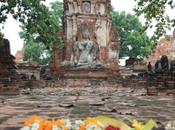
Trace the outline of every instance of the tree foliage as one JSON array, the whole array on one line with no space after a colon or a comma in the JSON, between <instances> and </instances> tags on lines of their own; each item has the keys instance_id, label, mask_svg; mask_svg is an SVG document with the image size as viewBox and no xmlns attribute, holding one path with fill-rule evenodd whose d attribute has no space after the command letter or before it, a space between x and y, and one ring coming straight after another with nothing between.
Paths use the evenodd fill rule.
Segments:
<instances>
[{"instance_id":1,"label":"tree foliage","mask_svg":"<svg viewBox=\"0 0 175 130\"><path fill-rule=\"evenodd\" d=\"M45 45L41 43L37 43L30 41L29 43L24 45L24 52L23 57L24 61L27 61L28 63L35 64L49 64L51 62L52 58L52 56L50 50L46 49L46 46Z\"/></svg>"},{"instance_id":2,"label":"tree foliage","mask_svg":"<svg viewBox=\"0 0 175 130\"><path fill-rule=\"evenodd\" d=\"M157 39L161 36L165 34L167 29L170 29L170 27L174 27L175 25L175 18L171 18L166 12L167 9L172 9L170 10L175 11L175 1L173 0L135 0L137 3L137 5L134 10L138 16L143 15L146 20L145 25L145 29L155 27L155 34L153 38L156 39Z\"/></svg>"},{"instance_id":3,"label":"tree foliage","mask_svg":"<svg viewBox=\"0 0 175 130\"><path fill-rule=\"evenodd\" d=\"M151 51L151 43L147 35L145 35L147 34L142 32L143 28L142 24L140 22L136 16L129 14L124 13L126 12L122 12L120 13L116 11L112 11L111 14L112 18L113 28L114 26L119 33L121 44L120 53L120 57L123 57L128 56L132 58L138 58L142 59L148 55Z\"/></svg>"},{"instance_id":4,"label":"tree foliage","mask_svg":"<svg viewBox=\"0 0 175 130\"><path fill-rule=\"evenodd\" d=\"M61 41L60 40L56 35L56 33L62 31L62 27L59 25L61 24L59 20L58 20L56 16L52 15L53 10L49 10L49 8L45 6L43 2L45 0L1 0L0 5L0 23L5 23L5 22L7 19L8 14L10 14L12 15L14 19L19 20L22 24L22 28L25 32L25 35L22 36L25 40L28 39L46 44L46 46L50 47L51 44L56 44L60 47L62 47ZM58 2L59 4L59 9L57 10L58 12L62 10L63 10L60 2Z\"/></svg>"},{"instance_id":5,"label":"tree foliage","mask_svg":"<svg viewBox=\"0 0 175 130\"><path fill-rule=\"evenodd\" d=\"M24 43L25 44L24 49L24 60L29 62L32 63L47 64L51 62L52 52L52 43L51 43L46 39L42 37L44 39L39 39L41 38L39 34L32 30L30 33L28 29L27 28L28 24L24 24L22 25L23 31L20 32L20 37L24 39L25 40ZM53 2L55 3L51 3L51 8L48 10L50 14L49 21L53 21L55 23L55 26L59 26L59 31L62 31L62 24L61 19L63 10L62 5L62 3L58 2ZM45 27L45 22L41 21L37 21L40 23L40 28L45 34L45 35L50 37L54 39L55 37L57 38L56 34L51 36L50 33L53 34L51 29L53 28L49 26L53 26L54 28L54 25L46 26ZM44 19L44 15L43 18L40 20ZM55 31L57 31L56 29Z\"/></svg>"},{"instance_id":6,"label":"tree foliage","mask_svg":"<svg viewBox=\"0 0 175 130\"><path fill-rule=\"evenodd\" d=\"M28 63L33 64L50 64L52 61L52 57L53 53L52 52L52 48L47 46L44 44L40 42L28 41L26 43L25 41L24 47L23 60Z\"/></svg>"}]
</instances>

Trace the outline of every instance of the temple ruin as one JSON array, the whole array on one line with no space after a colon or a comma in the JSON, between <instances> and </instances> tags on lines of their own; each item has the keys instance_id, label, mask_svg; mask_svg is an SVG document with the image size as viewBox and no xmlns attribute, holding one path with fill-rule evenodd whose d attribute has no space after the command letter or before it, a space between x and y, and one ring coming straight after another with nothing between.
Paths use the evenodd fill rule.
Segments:
<instances>
[{"instance_id":1,"label":"temple ruin","mask_svg":"<svg viewBox=\"0 0 175 130\"><path fill-rule=\"evenodd\" d=\"M0 43L0 77L11 77L14 69L16 69L15 64L15 58L12 54L11 56L10 49L10 44L8 39L2 39L2 41Z\"/></svg>"},{"instance_id":2,"label":"temple ruin","mask_svg":"<svg viewBox=\"0 0 175 130\"><path fill-rule=\"evenodd\" d=\"M63 19L64 31L64 44L65 46L63 50L58 49L54 49L54 68L55 72L59 73L63 68L60 67L71 66L71 68L78 68L80 69L85 68L89 68L93 69L101 67L110 69L113 71L119 71L118 62L119 48L120 44L119 37L117 31L112 28L112 21L109 13L111 6L111 0L64 0L64 15Z\"/></svg>"}]
</instances>

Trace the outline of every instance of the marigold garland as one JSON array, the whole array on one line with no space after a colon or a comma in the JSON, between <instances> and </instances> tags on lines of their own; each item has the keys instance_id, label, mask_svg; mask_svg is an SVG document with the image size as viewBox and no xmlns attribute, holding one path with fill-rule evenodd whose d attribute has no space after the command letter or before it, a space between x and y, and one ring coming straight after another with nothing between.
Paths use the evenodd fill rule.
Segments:
<instances>
[{"instance_id":1,"label":"marigold garland","mask_svg":"<svg viewBox=\"0 0 175 130\"><path fill-rule=\"evenodd\" d=\"M131 125L132 127L132 128L130 127L126 124L117 120L110 118L108 118L100 117L101 120L99 120L99 117L94 118L87 118L83 121L79 120L75 120L74 124L72 125L71 121L67 119L68 120L59 120L61 119L53 120L49 120L43 119L39 116L32 116L31 118L27 119L24 123L24 127L19 130L152 130L156 125L155 121L151 120L149 121L145 124L142 123L137 121L138 120L133 120ZM104 120L102 119L106 119Z\"/></svg>"},{"instance_id":2,"label":"marigold garland","mask_svg":"<svg viewBox=\"0 0 175 130\"><path fill-rule=\"evenodd\" d=\"M27 119L24 123L24 127L20 129L23 130L68 130L68 128L67 128L65 123L63 122L65 121L59 120L60 119L49 121L51 120L45 120L38 116L32 116L31 118Z\"/></svg>"}]
</instances>

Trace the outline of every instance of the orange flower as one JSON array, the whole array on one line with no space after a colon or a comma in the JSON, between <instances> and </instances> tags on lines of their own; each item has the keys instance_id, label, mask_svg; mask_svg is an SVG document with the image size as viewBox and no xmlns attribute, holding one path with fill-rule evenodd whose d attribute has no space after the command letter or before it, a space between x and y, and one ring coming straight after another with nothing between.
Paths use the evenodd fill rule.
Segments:
<instances>
[{"instance_id":1,"label":"orange flower","mask_svg":"<svg viewBox=\"0 0 175 130\"><path fill-rule=\"evenodd\" d=\"M64 124L64 122L60 120L54 120L53 119L52 124L58 127L62 127Z\"/></svg>"},{"instance_id":2,"label":"orange flower","mask_svg":"<svg viewBox=\"0 0 175 130\"><path fill-rule=\"evenodd\" d=\"M48 121L46 120L42 120L40 123L40 125L39 130L45 130L46 125L47 127Z\"/></svg>"},{"instance_id":3,"label":"orange flower","mask_svg":"<svg viewBox=\"0 0 175 130\"><path fill-rule=\"evenodd\" d=\"M52 122L52 126L55 126L59 128L63 128L63 130L68 130L68 129L65 124L62 120L58 120L54 121L54 119Z\"/></svg>"},{"instance_id":4,"label":"orange flower","mask_svg":"<svg viewBox=\"0 0 175 130\"><path fill-rule=\"evenodd\" d=\"M46 122L45 126L43 130L52 130L52 122L50 121L46 121Z\"/></svg>"},{"instance_id":5,"label":"orange flower","mask_svg":"<svg viewBox=\"0 0 175 130\"><path fill-rule=\"evenodd\" d=\"M42 121L41 117L34 115L36 116L33 116L25 121L24 123L24 127L27 127L33 124L33 123Z\"/></svg>"}]
</instances>

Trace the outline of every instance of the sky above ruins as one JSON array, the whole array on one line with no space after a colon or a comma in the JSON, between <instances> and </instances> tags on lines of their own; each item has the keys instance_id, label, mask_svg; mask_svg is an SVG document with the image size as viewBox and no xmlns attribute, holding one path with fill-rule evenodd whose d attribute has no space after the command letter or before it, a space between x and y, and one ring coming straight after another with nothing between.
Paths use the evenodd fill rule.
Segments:
<instances>
[{"instance_id":1,"label":"sky above ruins","mask_svg":"<svg viewBox=\"0 0 175 130\"><path fill-rule=\"evenodd\" d=\"M23 45L23 40L21 39L20 38L18 34L21 30L19 26L20 25L18 21L15 21L10 15L5 25L4 31L5 35L5 38L9 39L9 40L11 43L11 51L14 56L17 51L18 50L22 49ZM134 0L111 0L112 6L113 6L115 10L120 11L125 11L125 12L134 14L133 9L135 5L135 4ZM50 2L53 2L57 0L46 0L46 4L49 5ZM171 16L175 17L175 14L174 14L170 11L167 13L171 15L169 16ZM149 30L151 31L148 31L149 35L153 35L152 34L153 31ZM140 18L140 21L144 22L143 18ZM58 0L61 1L63 0Z\"/></svg>"}]
</instances>

